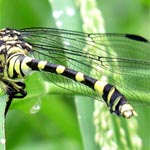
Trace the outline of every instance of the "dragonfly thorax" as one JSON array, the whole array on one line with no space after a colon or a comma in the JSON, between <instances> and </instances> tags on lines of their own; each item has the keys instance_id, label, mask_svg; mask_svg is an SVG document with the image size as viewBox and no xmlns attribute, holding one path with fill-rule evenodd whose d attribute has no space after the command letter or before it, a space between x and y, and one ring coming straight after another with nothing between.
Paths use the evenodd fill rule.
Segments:
<instances>
[{"instance_id":1,"label":"dragonfly thorax","mask_svg":"<svg viewBox=\"0 0 150 150\"><path fill-rule=\"evenodd\" d=\"M10 29L6 28L1 30L0 31L0 54L10 55L14 53L20 53L27 54L29 50L30 51L32 48L33 47L26 42L24 40L21 35L21 33L15 30Z\"/></svg>"}]
</instances>

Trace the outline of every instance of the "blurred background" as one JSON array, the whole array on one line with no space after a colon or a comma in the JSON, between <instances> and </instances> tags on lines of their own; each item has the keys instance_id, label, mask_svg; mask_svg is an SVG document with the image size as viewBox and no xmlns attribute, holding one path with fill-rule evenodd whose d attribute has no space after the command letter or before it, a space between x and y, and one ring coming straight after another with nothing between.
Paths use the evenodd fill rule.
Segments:
<instances>
[{"instance_id":1,"label":"blurred background","mask_svg":"<svg viewBox=\"0 0 150 150\"><path fill-rule=\"evenodd\" d=\"M57 88L53 95L46 91L54 85L47 85L40 74L36 73L26 79L28 97L22 100L14 100L6 119L6 128L7 150L25 150L30 149L35 150L63 150L67 149L74 150L90 150L103 149L99 144L95 144L94 139L95 135L95 131L93 123L93 118L94 102L90 100L84 101L84 103L88 110L86 114L90 115L87 117L88 122L82 122L78 123L78 116L76 110L79 104L75 104L74 97L68 94L59 92ZM18 0L0 0L0 28L10 27L11 28L44 27L50 27L68 29L77 31L96 32L104 31L103 25L106 32L121 33L128 33L137 34L149 39L150 39L150 34L149 30L150 24L150 0L125 0L127 1L119 0L81 0L60 0L43 0L39 1L35 0L28 0L24 1ZM150 139L149 130L149 125L150 121L149 116L149 106L141 109L141 114L138 118L135 126L137 133L138 139L141 143L136 149L150 150L149 143ZM92 16L97 17L97 21L93 22L92 26L96 27L101 23L101 29L85 29L86 13L90 12L90 9L92 9L100 11L102 16L102 22L99 22L100 19L94 14L88 14ZM127 146L123 146L124 142L118 142L118 149L127 147L134 150L135 148L132 143L132 139L127 135L133 136L130 132L129 128L125 130L126 135L123 139L127 141ZM119 120L112 122L113 130L117 131L118 128L123 128L120 124L117 126L113 125ZM115 139L119 139L119 133L114 133ZM85 132L90 133L85 136ZM113 118L115 116L109 115ZM83 99L87 99L84 96Z\"/></svg>"}]
</instances>

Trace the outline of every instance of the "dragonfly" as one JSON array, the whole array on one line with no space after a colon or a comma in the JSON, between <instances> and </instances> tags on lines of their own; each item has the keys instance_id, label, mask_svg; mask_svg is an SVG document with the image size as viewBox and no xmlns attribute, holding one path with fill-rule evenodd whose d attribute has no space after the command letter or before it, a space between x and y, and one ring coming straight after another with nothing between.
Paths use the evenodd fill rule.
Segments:
<instances>
[{"instance_id":1,"label":"dragonfly","mask_svg":"<svg viewBox=\"0 0 150 150\"><path fill-rule=\"evenodd\" d=\"M44 75L48 81L57 85L65 89L73 91L73 92L91 97L105 103L110 111L112 113L126 118L130 118L137 115L134 107L150 104L150 53L150 42L145 38L137 35L129 34L101 33L86 33L61 29L40 27L33 27L35 28L17 29L4 28L0 30L0 81L1 87L8 95L8 100L5 113L6 114L14 98L24 98L27 94L25 87L24 79L33 72L37 71Z\"/></svg>"}]
</instances>

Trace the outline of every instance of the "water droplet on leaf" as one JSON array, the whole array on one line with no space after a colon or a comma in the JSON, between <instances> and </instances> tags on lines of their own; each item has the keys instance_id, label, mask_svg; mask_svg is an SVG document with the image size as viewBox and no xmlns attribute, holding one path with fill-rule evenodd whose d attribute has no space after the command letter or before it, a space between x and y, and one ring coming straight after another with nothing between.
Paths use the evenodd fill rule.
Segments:
<instances>
[{"instance_id":1,"label":"water droplet on leaf","mask_svg":"<svg viewBox=\"0 0 150 150\"><path fill-rule=\"evenodd\" d=\"M38 111L39 113L39 111L41 107L39 103L38 103L34 105L33 105L31 109L30 110L31 115L32 114L36 114Z\"/></svg>"},{"instance_id":2,"label":"water droplet on leaf","mask_svg":"<svg viewBox=\"0 0 150 150\"><path fill-rule=\"evenodd\" d=\"M6 143L6 139L5 138L1 138L0 141L1 144L5 144Z\"/></svg>"}]
</instances>

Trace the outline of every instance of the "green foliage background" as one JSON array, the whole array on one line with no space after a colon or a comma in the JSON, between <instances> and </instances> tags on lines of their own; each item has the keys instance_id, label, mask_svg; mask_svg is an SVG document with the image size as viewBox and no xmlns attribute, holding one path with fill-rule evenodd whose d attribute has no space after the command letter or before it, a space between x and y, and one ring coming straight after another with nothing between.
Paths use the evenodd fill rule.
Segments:
<instances>
[{"instance_id":1,"label":"green foliage background","mask_svg":"<svg viewBox=\"0 0 150 150\"><path fill-rule=\"evenodd\" d=\"M95 131L94 126L92 123L92 113L94 108L93 101L89 100L89 101L84 97L80 97L81 103L77 104L78 112L78 118L81 112L80 110L84 110L85 121L80 121L80 129L79 127L73 98L74 97L62 90L44 81L40 74L36 73L26 79L28 95L28 97L22 100L14 100L11 109L8 114L6 120L6 129L7 149L14 150L21 150L28 149L37 150L46 149L61 150L65 149L76 150L82 150L83 148L91 150L102 149L94 143L94 135ZM55 0L51 1L43 0L39 1L35 0L0 0L0 28L8 27L15 28L20 28L40 26L47 27L57 27L55 26L61 23L55 18L53 18L55 12L62 14L62 24L61 28L74 30L83 31L82 27L84 16L81 15L80 1L70 0L61 0L63 1ZM150 38L149 25L150 27L150 4L149 0L125 0L127 1L119 0L96 0L97 7L102 13L105 24L106 32L131 33L135 33ZM142 114L138 116L139 132L143 145L142 149L146 150L150 149L149 145L150 137L148 134L148 130L150 121L148 115L144 115L149 113L149 108L145 107L137 113ZM135 149L130 138L131 134L129 129L125 129L126 134L130 136L124 139L128 141L130 149ZM119 122L116 126L117 119L116 121L112 115L112 122L113 130L117 132L117 129L122 127ZM75 11L75 16L69 16L61 10L68 10L71 6ZM115 133L114 137L119 139L120 134L116 132ZM123 144L118 142L118 147L122 149ZM86 110L81 106L86 105ZM86 11L91 7L87 6ZM59 93L58 95L54 95L54 93ZM85 128L87 134L83 131ZM97 25L99 22L95 22ZM125 122L124 124L129 124ZM40 110L38 111L39 106ZM90 1L91 5L92 1ZM104 120L105 116L103 116Z\"/></svg>"}]
</instances>

